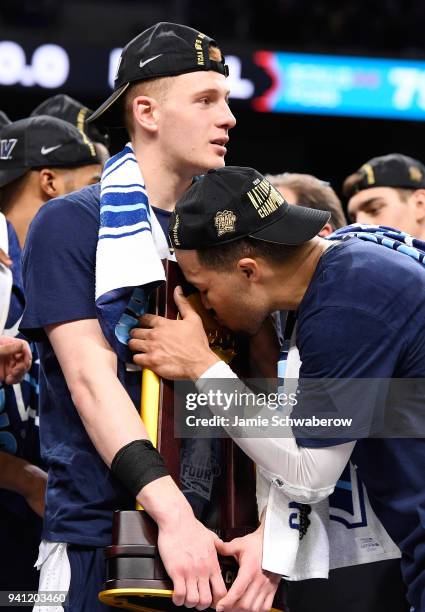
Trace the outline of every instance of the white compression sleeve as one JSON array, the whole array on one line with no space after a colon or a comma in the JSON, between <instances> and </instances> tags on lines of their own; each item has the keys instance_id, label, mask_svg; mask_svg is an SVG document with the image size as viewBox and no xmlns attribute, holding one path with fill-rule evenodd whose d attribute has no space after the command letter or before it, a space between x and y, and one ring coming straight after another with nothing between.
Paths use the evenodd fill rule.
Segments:
<instances>
[{"instance_id":1,"label":"white compression sleeve","mask_svg":"<svg viewBox=\"0 0 425 612\"><path fill-rule=\"evenodd\" d=\"M277 486L282 489L294 500L303 503L317 503L332 493L335 485L349 459L356 442L349 442L333 446L321 448L309 448L298 446L291 430L285 433L286 437L272 438L237 437L233 439L247 455L261 468L264 475ZM224 362L220 361L209 368L196 382L196 386L199 392L206 393L211 389L215 387L212 379L234 378L237 382L237 390L241 393L252 393L249 389ZM214 414L219 414L221 409L209 407Z\"/></svg>"}]
</instances>

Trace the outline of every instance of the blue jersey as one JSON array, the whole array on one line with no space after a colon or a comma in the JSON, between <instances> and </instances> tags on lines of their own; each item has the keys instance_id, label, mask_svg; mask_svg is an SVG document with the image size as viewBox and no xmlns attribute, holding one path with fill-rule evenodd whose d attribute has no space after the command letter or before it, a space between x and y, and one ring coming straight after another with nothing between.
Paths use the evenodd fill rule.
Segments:
<instances>
[{"instance_id":1,"label":"blue jersey","mask_svg":"<svg viewBox=\"0 0 425 612\"><path fill-rule=\"evenodd\" d=\"M38 357L35 345L31 343L33 363L31 369L25 376L22 382L13 386L0 383L0 450L15 455L43 468L40 455L38 406ZM17 237L12 225L8 222L9 255L13 262L12 269L13 282L9 310L4 332L11 336L23 337L18 331L18 326L24 310L24 296L21 269L21 251ZM4 508L26 520L34 514L22 497L15 493L0 489L0 508Z\"/></svg>"},{"instance_id":2,"label":"blue jersey","mask_svg":"<svg viewBox=\"0 0 425 612\"><path fill-rule=\"evenodd\" d=\"M302 361L299 379L356 379L425 378L425 272L422 265L405 255L381 246L352 238L329 249L321 259L299 308L298 317L297 343ZM364 438L358 439L352 458L367 489L373 509L390 535L402 551L402 572L408 588L409 599L417 611L425 609L425 439ZM303 396L301 391L300 404L302 414L316 415L330 407L327 393ZM297 440L299 444L312 447L329 446L344 440L309 438L303 433ZM349 403L354 413L363 402L361 396ZM424 410L423 398L416 398L417 410ZM372 402L366 407L373 410Z\"/></svg>"},{"instance_id":3,"label":"blue jersey","mask_svg":"<svg viewBox=\"0 0 425 612\"><path fill-rule=\"evenodd\" d=\"M113 510L134 508L135 500L114 477L97 452L87 434L71 398L64 376L44 330L46 325L75 320L96 318L95 295L95 268L99 223L100 184L96 184L45 204L31 224L23 254L23 277L27 302L21 326L27 335L36 341L40 357L40 419L42 423L40 435L42 455L49 469L49 475L43 533L44 539L88 546L104 546L110 543ZM128 371L124 362L118 360L118 377L137 406L140 399L140 372ZM168 214L162 211L158 216L163 228L168 224Z\"/></svg>"}]
</instances>

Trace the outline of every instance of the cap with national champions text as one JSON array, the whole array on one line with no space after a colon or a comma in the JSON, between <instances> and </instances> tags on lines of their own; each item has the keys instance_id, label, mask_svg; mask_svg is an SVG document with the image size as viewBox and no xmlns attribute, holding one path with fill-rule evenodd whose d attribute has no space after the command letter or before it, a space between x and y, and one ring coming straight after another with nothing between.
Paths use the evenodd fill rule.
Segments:
<instances>
[{"instance_id":1,"label":"cap with national champions text","mask_svg":"<svg viewBox=\"0 0 425 612\"><path fill-rule=\"evenodd\" d=\"M114 84L114 90L110 97L88 118L88 122L99 120L109 127L123 126L123 119L120 105L116 103L131 83L168 76L175 76L191 72L213 70L228 77L228 69L223 57L221 61L212 60L209 56L209 45L217 46L215 41L201 32L184 25L165 22L160 22L144 31L128 43L122 51Z\"/></svg>"},{"instance_id":2,"label":"cap with national champions text","mask_svg":"<svg viewBox=\"0 0 425 612\"><path fill-rule=\"evenodd\" d=\"M0 131L0 188L22 176L31 169L60 167L68 168L100 163L93 143L76 128L67 122L53 117L40 115L19 120L3 126Z\"/></svg>"},{"instance_id":3,"label":"cap with national champions text","mask_svg":"<svg viewBox=\"0 0 425 612\"><path fill-rule=\"evenodd\" d=\"M330 212L288 204L280 193L270 183L267 179L254 169L246 167L227 166L216 170L211 170L192 185L179 200L170 220L169 232L172 245L177 249L199 249L227 243L246 237L284 245L297 245L306 242L315 236L329 220Z\"/></svg>"}]
</instances>

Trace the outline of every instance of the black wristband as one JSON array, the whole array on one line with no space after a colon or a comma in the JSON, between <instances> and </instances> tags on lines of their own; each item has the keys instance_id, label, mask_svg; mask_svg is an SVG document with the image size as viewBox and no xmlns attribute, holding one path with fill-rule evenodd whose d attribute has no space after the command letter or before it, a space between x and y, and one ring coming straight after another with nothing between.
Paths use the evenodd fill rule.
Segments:
<instances>
[{"instance_id":1,"label":"black wristband","mask_svg":"<svg viewBox=\"0 0 425 612\"><path fill-rule=\"evenodd\" d=\"M169 475L168 471L161 456L149 440L134 440L123 447L117 452L111 464L111 470L115 477L122 482L129 491L136 497L137 495L144 486L161 477Z\"/></svg>"}]
</instances>

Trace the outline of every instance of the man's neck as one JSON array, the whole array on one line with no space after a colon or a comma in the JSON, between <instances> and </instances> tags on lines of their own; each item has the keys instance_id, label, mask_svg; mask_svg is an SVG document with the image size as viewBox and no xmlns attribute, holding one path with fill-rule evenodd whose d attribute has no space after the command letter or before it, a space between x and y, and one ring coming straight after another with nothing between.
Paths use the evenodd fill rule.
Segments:
<instances>
[{"instance_id":1,"label":"man's neck","mask_svg":"<svg viewBox=\"0 0 425 612\"><path fill-rule=\"evenodd\" d=\"M17 235L21 248L23 248L29 227L33 219L41 207L45 202L35 194L33 186L30 184L29 186L18 190L14 193L7 194L2 203L2 209L7 219L13 226Z\"/></svg>"},{"instance_id":2,"label":"man's neck","mask_svg":"<svg viewBox=\"0 0 425 612\"><path fill-rule=\"evenodd\" d=\"M138 148L136 144L135 149L135 154L145 182L150 204L158 208L169 211L173 211L178 200L188 188L191 184L193 176L185 175L184 176L175 169L166 164L160 155L146 151L142 147Z\"/></svg>"},{"instance_id":3,"label":"man's neck","mask_svg":"<svg viewBox=\"0 0 425 612\"><path fill-rule=\"evenodd\" d=\"M283 265L278 267L274 282L274 289L273 302L276 310L297 310L310 284L319 263L325 251L335 243L331 241L326 241L318 237L316 237L310 240L294 259Z\"/></svg>"},{"instance_id":4,"label":"man's neck","mask_svg":"<svg viewBox=\"0 0 425 612\"><path fill-rule=\"evenodd\" d=\"M17 201L17 206L13 205L6 214L6 217L13 226L16 232L21 248L23 248L30 223L43 203L40 202L33 208L27 204L21 206Z\"/></svg>"}]
</instances>

